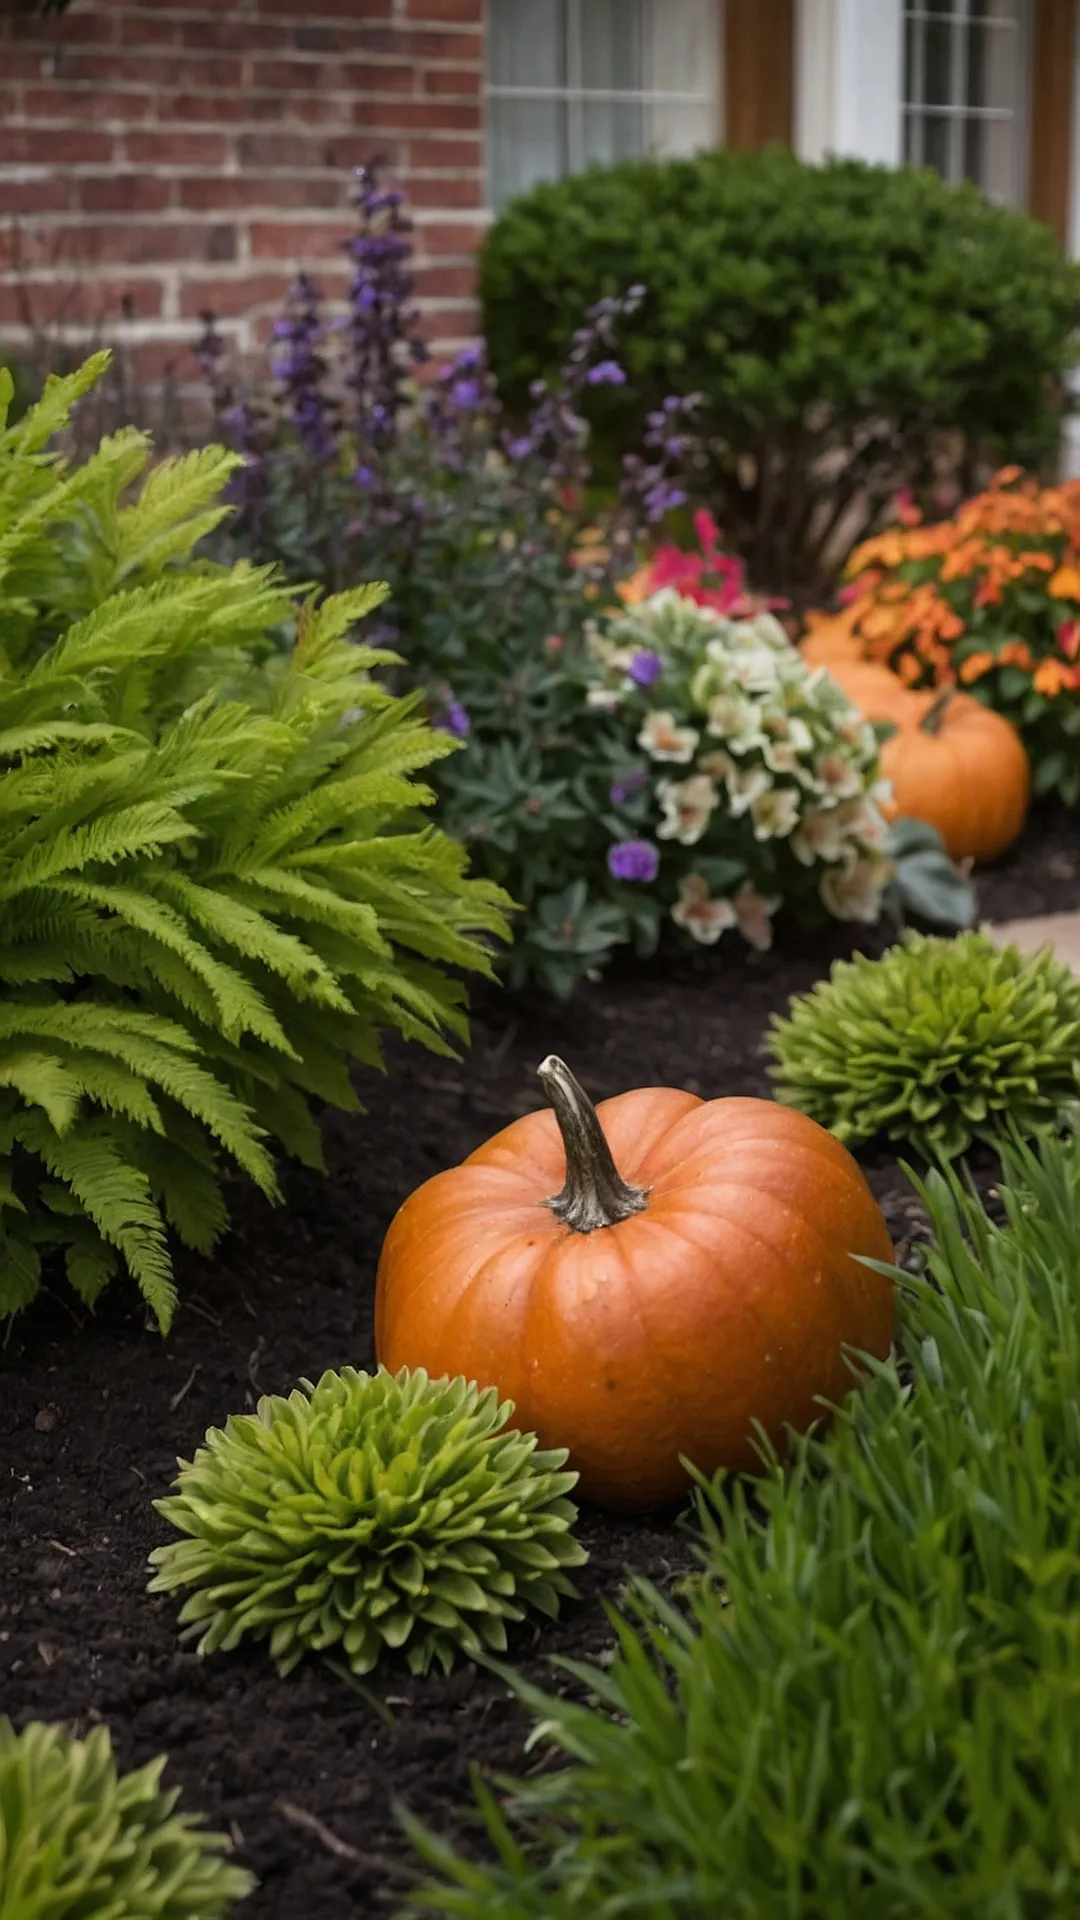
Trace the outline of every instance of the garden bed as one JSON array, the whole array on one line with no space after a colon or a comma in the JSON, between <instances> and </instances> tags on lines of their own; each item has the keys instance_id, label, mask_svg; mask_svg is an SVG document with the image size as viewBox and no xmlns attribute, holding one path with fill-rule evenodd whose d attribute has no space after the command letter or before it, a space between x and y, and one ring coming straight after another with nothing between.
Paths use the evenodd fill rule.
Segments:
<instances>
[{"instance_id":1,"label":"garden bed","mask_svg":"<svg viewBox=\"0 0 1080 1920\"><path fill-rule=\"evenodd\" d=\"M180 1312L166 1344L145 1323L130 1286L117 1282L94 1319L76 1312L67 1293L46 1294L15 1328L0 1359L0 1432L11 1479L5 1495L0 1607L0 1712L62 1720L80 1732L108 1720L125 1766L166 1750L188 1803L228 1829L263 1884L248 1909L262 1920L333 1920L394 1910L408 1881L410 1852L395 1830L391 1807L398 1797L438 1829L462 1834L470 1765L520 1769L526 1721L503 1684L466 1667L448 1679L384 1675L366 1693L312 1661L282 1681L257 1651L200 1661L177 1647L174 1602L146 1596L146 1554L168 1534L149 1503L168 1489L177 1453L189 1457L208 1426L330 1366L372 1364L371 1303L378 1248L393 1212L410 1190L519 1114L542 1103L534 1068L548 1050L564 1054L594 1098L661 1081L712 1095L769 1093L761 1047L769 1015L818 979L851 936L840 929L762 957L732 948L726 964L614 972L561 1011L487 994L477 1001L472 1052L460 1063L395 1046L389 1083L365 1118L330 1117L326 1130L329 1179L294 1170L287 1175L287 1210L273 1211L239 1181L232 1196L234 1229L213 1260L179 1256ZM511 1645L516 1662L544 1680L550 1654L595 1655L611 1638L598 1596L615 1596L627 1565L663 1583L692 1563L692 1541L673 1516L630 1522L584 1512L580 1532L592 1558L578 1580L582 1597L555 1626L523 1629ZM1080 848L1066 816L1044 812L981 890L981 912L996 920L1080 907ZM918 1209L893 1159L878 1154L864 1163L898 1243L918 1227Z\"/></svg>"}]
</instances>

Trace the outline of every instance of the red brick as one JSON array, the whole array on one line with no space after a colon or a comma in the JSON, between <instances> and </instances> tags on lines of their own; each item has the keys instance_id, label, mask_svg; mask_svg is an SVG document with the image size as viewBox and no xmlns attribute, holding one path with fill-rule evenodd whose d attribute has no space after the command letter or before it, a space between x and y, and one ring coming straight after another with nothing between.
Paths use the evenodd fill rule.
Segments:
<instances>
[{"instance_id":1,"label":"red brick","mask_svg":"<svg viewBox=\"0 0 1080 1920\"><path fill-rule=\"evenodd\" d=\"M437 130L473 132L477 129L479 122L478 108L472 106L411 102L384 101L378 97L355 103L353 116L355 124L377 133L384 129L407 132L417 129L423 132Z\"/></svg>"},{"instance_id":2,"label":"red brick","mask_svg":"<svg viewBox=\"0 0 1080 1920\"><path fill-rule=\"evenodd\" d=\"M482 145L479 138L467 139L452 137L444 139L431 137L411 140L407 145L408 165L412 168L442 168L479 171L482 165Z\"/></svg>"},{"instance_id":3,"label":"red brick","mask_svg":"<svg viewBox=\"0 0 1080 1920\"><path fill-rule=\"evenodd\" d=\"M192 379L195 342L157 340L138 343L125 348L125 359L136 381L151 384L170 379Z\"/></svg>"},{"instance_id":4,"label":"red brick","mask_svg":"<svg viewBox=\"0 0 1080 1920\"><path fill-rule=\"evenodd\" d=\"M144 264L190 260L227 260L236 258L236 232L232 226L166 222L144 223L119 221L115 224L85 221L76 225L51 230L57 245L70 250L70 256L86 263Z\"/></svg>"},{"instance_id":5,"label":"red brick","mask_svg":"<svg viewBox=\"0 0 1080 1920\"><path fill-rule=\"evenodd\" d=\"M136 165L220 167L224 165L227 153L226 137L219 132L155 130L148 132L132 132L125 137L125 147L129 161Z\"/></svg>"},{"instance_id":6,"label":"red brick","mask_svg":"<svg viewBox=\"0 0 1080 1920\"><path fill-rule=\"evenodd\" d=\"M243 114L248 115L250 103L246 94L226 96L220 94L188 92L172 93L162 91L155 94L155 116L161 123L190 121L218 125L231 121L236 107L242 103Z\"/></svg>"},{"instance_id":7,"label":"red brick","mask_svg":"<svg viewBox=\"0 0 1080 1920\"><path fill-rule=\"evenodd\" d=\"M303 209L336 209L348 206L350 183L348 179L258 173L237 175L210 174L181 178L177 181L179 202L182 207L201 212Z\"/></svg>"},{"instance_id":8,"label":"red brick","mask_svg":"<svg viewBox=\"0 0 1080 1920\"><path fill-rule=\"evenodd\" d=\"M338 220L328 221L299 220L291 223L252 223L249 229L251 255L255 260L280 259L319 261L339 255L342 244L356 232L355 220Z\"/></svg>"},{"instance_id":9,"label":"red brick","mask_svg":"<svg viewBox=\"0 0 1080 1920\"><path fill-rule=\"evenodd\" d=\"M238 156L241 167L262 168L287 168L324 169L335 164L327 156L327 141L291 133L279 135L245 133L238 136Z\"/></svg>"},{"instance_id":10,"label":"red brick","mask_svg":"<svg viewBox=\"0 0 1080 1920\"><path fill-rule=\"evenodd\" d=\"M61 65L64 80L160 88L238 88L244 75L240 58L225 58L214 54L202 56L179 53L119 53L114 50L66 54Z\"/></svg>"},{"instance_id":11,"label":"red brick","mask_svg":"<svg viewBox=\"0 0 1080 1920\"><path fill-rule=\"evenodd\" d=\"M51 50L43 46L19 51L4 51L1 69L4 81L10 83L25 80L36 81L52 76L52 59Z\"/></svg>"},{"instance_id":12,"label":"red brick","mask_svg":"<svg viewBox=\"0 0 1080 1920\"><path fill-rule=\"evenodd\" d=\"M423 256L470 256L481 244L487 232L486 223L446 222L423 222L416 230L417 250Z\"/></svg>"},{"instance_id":13,"label":"red brick","mask_svg":"<svg viewBox=\"0 0 1080 1920\"><path fill-rule=\"evenodd\" d=\"M482 25L482 0L406 0L407 10L410 16L428 21L446 21Z\"/></svg>"},{"instance_id":14,"label":"red brick","mask_svg":"<svg viewBox=\"0 0 1080 1920\"><path fill-rule=\"evenodd\" d=\"M426 176L416 179L410 186L411 203L415 209L462 208L477 208L483 204L484 195L480 178L447 176Z\"/></svg>"},{"instance_id":15,"label":"red brick","mask_svg":"<svg viewBox=\"0 0 1080 1920\"><path fill-rule=\"evenodd\" d=\"M78 183L78 199L81 210L91 213L149 213L163 211L173 203L173 182L166 177L148 175L144 173L115 171L101 176L91 175L82 176Z\"/></svg>"},{"instance_id":16,"label":"red brick","mask_svg":"<svg viewBox=\"0 0 1080 1920\"><path fill-rule=\"evenodd\" d=\"M471 68L428 68L419 74L419 88L422 93L441 98L449 96L468 97L479 96L482 90L482 74L479 65Z\"/></svg>"},{"instance_id":17,"label":"red brick","mask_svg":"<svg viewBox=\"0 0 1080 1920\"><path fill-rule=\"evenodd\" d=\"M480 63L483 56L483 38L479 33L451 32L420 24L406 23L392 30L360 28L356 37L357 50L362 53L393 53L419 61L436 59Z\"/></svg>"},{"instance_id":18,"label":"red brick","mask_svg":"<svg viewBox=\"0 0 1080 1920\"><path fill-rule=\"evenodd\" d=\"M473 266L442 266L431 268L420 268L416 274L416 290L418 297L425 299L472 299L476 292L476 272Z\"/></svg>"},{"instance_id":19,"label":"red brick","mask_svg":"<svg viewBox=\"0 0 1080 1920\"><path fill-rule=\"evenodd\" d=\"M393 0L312 0L307 11L319 20L347 20L354 23L390 19L393 14ZM295 15L304 10L297 0L258 0L258 13L268 16Z\"/></svg>"},{"instance_id":20,"label":"red brick","mask_svg":"<svg viewBox=\"0 0 1080 1920\"><path fill-rule=\"evenodd\" d=\"M111 160L113 152L112 136L102 131L73 128L49 131L33 127L16 128L0 126L0 164L51 164L55 165L104 164Z\"/></svg>"},{"instance_id":21,"label":"red brick","mask_svg":"<svg viewBox=\"0 0 1080 1920\"><path fill-rule=\"evenodd\" d=\"M257 272L238 279L187 277L180 290L180 312L183 319L195 319L208 309L219 317L234 317L259 307L280 305L288 290L292 275L282 270L278 272Z\"/></svg>"},{"instance_id":22,"label":"red brick","mask_svg":"<svg viewBox=\"0 0 1080 1920\"><path fill-rule=\"evenodd\" d=\"M39 180L4 182L0 187L0 199L5 217L17 217L67 211L72 207L74 196L74 175L58 173Z\"/></svg>"},{"instance_id":23,"label":"red brick","mask_svg":"<svg viewBox=\"0 0 1080 1920\"><path fill-rule=\"evenodd\" d=\"M213 50L234 51L244 53L271 52L289 47L290 41L288 26L257 22L246 18L242 20L181 20L177 26L182 44L200 52Z\"/></svg>"},{"instance_id":24,"label":"red brick","mask_svg":"<svg viewBox=\"0 0 1080 1920\"><path fill-rule=\"evenodd\" d=\"M145 10L137 14L125 13L116 17L121 42L132 47L148 47L177 46L182 43L182 27L176 20L151 18ZM67 22L63 36L67 39Z\"/></svg>"},{"instance_id":25,"label":"red brick","mask_svg":"<svg viewBox=\"0 0 1080 1920\"><path fill-rule=\"evenodd\" d=\"M253 63L252 81L256 88L305 91L321 84L335 85L334 80L328 77L315 60L305 61L294 59L262 59L256 58Z\"/></svg>"},{"instance_id":26,"label":"red brick","mask_svg":"<svg viewBox=\"0 0 1080 1920\"><path fill-rule=\"evenodd\" d=\"M113 13L100 9L89 12L80 12L67 15L61 25L30 16L12 23L13 36L17 40L37 41L52 54L59 44L63 47L92 44L109 44L116 38L117 24Z\"/></svg>"},{"instance_id":27,"label":"red brick","mask_svg":"<svg viewBox=\"0 0 1080 1920\"><path fill-rule=\"evenodd\" d=\"M109 318L118 319L123 313L125 295L129 298L133 317L137 319L157 319L161 313L161 288L158 282L126 278L67 281L39 279L31 273L21 277L19 284L0 287L0 325L9 326L29 323L47 327L62 321L73 324L93 325Z\"/></svg>"},{"instance_id":28,"label":"red brick","mask_svg":"<svg viewBox=\"0 0 1080 1920\"><path fill-rule=\"evenodd\" d=\"M128 91L55 84L47 87L28 87L26 91L26 112L29 118L52 119L73 122L77 125L88 119L138 123L153 117L155 98L149 91Z\"/></svg>"},{"instance_id":29,"label":"red brick","mask_svg":"<svg viewBox=\"0 0 1080 1920\"><path fill-rule=\"evenodd\" d=\"M310 94L262 95L254 97L269 104L271 111L264 117L279 120L283 117L303 126L311 126L341 131L351 128L355 107L355 96L351 91L333 94L324 91Z\"/></svg>"}]
</instances>

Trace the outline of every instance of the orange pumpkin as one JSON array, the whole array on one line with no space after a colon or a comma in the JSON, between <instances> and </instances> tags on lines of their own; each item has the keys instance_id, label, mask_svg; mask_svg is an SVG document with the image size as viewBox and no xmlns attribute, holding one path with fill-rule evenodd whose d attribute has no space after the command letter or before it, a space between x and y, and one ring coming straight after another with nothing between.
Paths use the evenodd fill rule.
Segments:
<instances>
[{"instance_id":1,"label":"orange pumpkin","mask_svg":"<svg viewBox=\"0 0 1080 1920\"><path fill-rule=\"evenodd\" d=\"M519 1119L454 1168L430 1179L405 1202L387 1233L376 1282L376 1349L390 1371L406 1366L492 1385L515 1404L515 1425L537 1432L544 1447L567 1447L584 1496L614 1507L637 1511L675 1498L690 1484L681 1455L706 1472L757 1468L751 1425L756 1419L780 1445L785 1422L800 1430L822 1415L817 1395L838 1402L854 1384L844 1346L886 1356L893 1334L893 1286L854 1257L893 1258L885 1222L856 1162L835 1139L807 1117L770 1101L736 1098L708 1101L672 1088L644 1088L592 1105L564 1063L551 1056L538 1070L552 1107Z\"/></svg>"},{"instance_id":2,"label":"orange pumpkin","mask_svg":"<svg viewBox=\"0 0 1080 1920\"><path fill-rule=\"evenodd\" d=\"M875 723L890 722L902 727L910 721L912 695L899 678L882 665L867 661L845 662L840 660L828 663L827 669L830 676L842 689L852 703L867 720Z\"/></svg>"},{"instance_id":3,"label":"orange pumpkin","mask_svg":"<svg viewBox=\"0 0 1080 1920\"><path fill-rule=\"evenodd\" d=\"M1030 797L1030 765L1020 737L1008 721L973 698L947 690L942 693L909 694L910 720L882 746L882 775L892 782L892 812L926 821L940 832L950 858L990 862L1014 843L1023 828Z\"/></svg>"},{"instance_id":4,"label":"orange pumpkin","mask_svg":"<svg viewBox=\"0 0 1080 1920\"><path fill-rule=\"evenodd\" d=\"M809 666L825 665L831 668L834 663L852 663L862 661L865 657L863 645L853 632L854 616L859 609L850 609L834 615L812 611L806 618L806 631L799 644L800 651Z\"/></svg>"}]
</instances>

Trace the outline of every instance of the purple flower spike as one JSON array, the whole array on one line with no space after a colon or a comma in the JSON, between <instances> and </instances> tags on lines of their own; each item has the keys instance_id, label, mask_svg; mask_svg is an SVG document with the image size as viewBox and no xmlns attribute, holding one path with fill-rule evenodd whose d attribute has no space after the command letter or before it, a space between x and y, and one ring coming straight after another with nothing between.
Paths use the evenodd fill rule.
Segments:
<instances>
[{"instance_id":1,"label":"purple flower spike","mask_svg":"<svg viewBox=\"0 0 1080 1920\"><path fill-rule=\"evenodd\" d=\"M663 666L660 656L651 649L643 649L636 653L628 668L628 676L639 686L646 689L652 687L662 674Z\"/></svg>"},{"instance_id":2,"label":"purple flower spike","mask_svg":"<svg viewBox=\"0 0 1080 1920\"><path fill-rule=\"evenodd\" d=\"M652 843L640 840L632 840L615 844L608 850L607 861L609 872L616 879L644 884L648 884L656 879L659 869L659 852Z\"/></svg>"},{"instance_id":3,"label":"purple flower spike","mask_svg":"<svg viewBox=\"0 0 1080 1920\"><path fill-rule=\"evenodd\" d=\"M471 729L471 720L465 708L453 695L448 695L445 700L441 715L432 721L436 729L449 732L457 738L463 740L469 736Z\"/></svg>"},{"instance_id":4,"label":"purple flower spike","mask_svg":"<svg viewBox=\"0 0 1080 1920\"><path fill-rule=\"evenodd\" d=\"M626 383L626 374L620 365L612 359L595 363L586 374L587 383L591 386L599 386L604 385L619 386Z\"/></svg>"}]
</instances>

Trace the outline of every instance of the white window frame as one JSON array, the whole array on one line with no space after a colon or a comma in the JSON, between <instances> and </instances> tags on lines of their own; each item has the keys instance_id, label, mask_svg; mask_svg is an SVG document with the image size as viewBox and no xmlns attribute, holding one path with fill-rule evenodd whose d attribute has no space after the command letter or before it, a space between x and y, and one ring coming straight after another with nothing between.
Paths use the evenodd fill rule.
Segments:
<instances>
[{"instance_id":1,"label":"white window frame","mask_svg":"<svg viewBox=\"0 0 1080 1920\"><path fill-rule=\"evenodd\" d=\"M1018 17L972 16L970 0L956 0L955 9L950 15L917 0L906 0L903 20L923 29L914 36L914 74L909 97L907 72L904 77L903 116L906 152L908 128L914 133L910 155L911 165L924 165L927 116L948 122L948 164L942 176L955 186L965 179L964 149L966 129L973 122L1008 124L1014 129L1013 179L1005 198L1008 204L1023 208L1027 197L1030 136L1028 96L1033 10L1030 0L1018 0ZM1012 65L1016 80L1016 105L1008 108L971 105L965 97L969 37L972 28L981 33L1006 34L1014 38ZM949 102L930 104L921 99L925 70L926 27L931 23L951 27Z\"/></svg>"},{"instance_id":2,"label":"white window frame","mask_svg":"<svg viewBox=\"0 0 1080 1920\"><path fill-rule=\"evenodd\" d=\"M893 166L902 164L903 35L903 0L795 0L794 144L798 157L816 164L833 155Z\"/></svg>"},{"instance_id":3,"label":"white window frame","mask_svg":"<svg viewBox=\"0 0 1080 1920\"><path fill-rule=\"evenodd\" d=\"M589 89L582 85L582 14L589 0L565 0L567 78L565 86L501 85L485 78L485 121L491 101L554 101L566 108L566 174L575 174L586 167L584 109L590 104L707 109L715 115L715 143L720 144L723 138L723 79L722 64L724 0L716 0L718 52L713 86L703 91L648 89ZM487 199L492 200L490 170L487 183ZM490 30L490 22L485 20L485 34Z\"/></svg>"}]
</instances>

